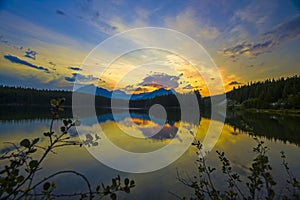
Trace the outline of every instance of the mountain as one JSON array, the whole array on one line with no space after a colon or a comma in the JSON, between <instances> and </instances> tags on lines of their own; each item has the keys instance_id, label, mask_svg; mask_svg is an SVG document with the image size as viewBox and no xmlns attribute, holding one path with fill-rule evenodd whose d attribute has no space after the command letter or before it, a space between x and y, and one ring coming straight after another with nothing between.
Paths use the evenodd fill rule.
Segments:
<instances>
[{"instance_id":1,"label":"mountain","mask_svg":"<svg viewBox=\"0 0 300 200\"><path fill-rule=\"evenodd\" d=\"M98 96L109 98L112 98L126 100L142 100L154 98L158 96L162 96L171 94L175 94L175 92L173 89L169 90L162 88L159 89L151 92L142 93L138 94L134 94L130 95L120 90L118 90L110 91L100 87L97 87L93 85L87 85L75 90L78 92L95 95Z\"/></svg>"},{"instance_id":2,"label":"mountain","mask_svg":"<svg viewBox=\"0 0 300 200\"><path fill-rule=\"evenodd\" d=\"M91 85L88 85L81 87L77 89L76 88L76 92L84 93L86 94L90 94L94 95L95 94L96 96L100 96L108 98L111 98L112 94L112 92L105 89L103 88L93 86L95 85L89 84Z\"/></svg>"},{"instance_id":3,"label":"mountain","mask_svg":"<svg viewBox=\"0 0 300 200\"><path fill-rule=\"evenodd\" d=\"M146 93L134 94L133 94L130 99L133 100L141 100L154 98L158 96L163 96L171 94L175 94L175 92L172 88L172 90L169 90L162 88L159 89L151 92Z\"/></svg>"}]
</instances>

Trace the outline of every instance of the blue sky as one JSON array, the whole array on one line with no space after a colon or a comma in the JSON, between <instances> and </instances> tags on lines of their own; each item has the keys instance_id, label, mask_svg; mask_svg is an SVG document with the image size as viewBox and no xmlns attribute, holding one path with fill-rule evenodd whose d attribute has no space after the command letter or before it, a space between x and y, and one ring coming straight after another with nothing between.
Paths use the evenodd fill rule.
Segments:
<instances>
[{"instance_id":1,"label":"blue sky","mask_svg":"<svg viewBox=\"0 0 300 200\"><path fill-rule=\"evenodd\" d=\"M225 89L229 90L234 86L252 81L263 80L267 78L275 78L300 74L300 60L299 56L300 44L300 1L237 1L229 0L211 1L207 0L193 1L170 0L160 1L124 1L120 0L104 1L100 0L50 1L37 1L5 0L0 2L0 57L0 84L44 88L72 89L74 80L76 76L84 77L87 83L100 79L90 70L79 70L85 58L94 47L106 39L116 34L133 28L152 27L170 28L188 35L202 45L213 59L223 80ZM178 84L183 81L179 78L173 79L179 75L157 71L136 76L136 83L131 79L123 84L120 89L136 87L144 80L153 80L153 88L162 83L178 81L174 86L179 88L205 89L204 83L196 82L200 78L196 76L189 79L191 71L185 70L183 74L189 83ZM108 82L120 77L112 77L102 81L101 86L111 89ZM119 71L126 70L126 64Z\"/></svg>"}]
</instances>

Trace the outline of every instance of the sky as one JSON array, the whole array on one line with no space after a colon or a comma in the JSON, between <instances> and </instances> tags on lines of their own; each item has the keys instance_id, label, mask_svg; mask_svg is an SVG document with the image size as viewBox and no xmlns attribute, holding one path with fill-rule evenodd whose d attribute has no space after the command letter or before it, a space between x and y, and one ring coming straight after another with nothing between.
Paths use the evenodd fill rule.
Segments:
<instances>
[{"instance_id":1,"label":"sky","mask_svg":"<svg viewBox=\"0 0 300 200\"><path fill-rule=\"evenodd\" d=\"M268 79L291 76L300 74L300 2L275 0L266 1L222 0L218 1L202 0L195 1L169 0L157 1L145 0L137 1L115 0L76 0L72 1L64 0L43 1L31 0L24 1L18 0L0 0L0 85L53 89L61 89L72 90L75 80L80 79L82 84L93 84L111 90L121 90L127 93L137 93L151 91L161 88L174 89L180 92L188 92L192 90L200 90L204 97L210 94L207 84L214 85L222 85L227 92L234 87L250 82ZM183 33L202 46L204 50L198 54L211 58L217 70L210 70L211 65L200 59L195 62L186 60L180 55L158 49L142 49L119 56L116 48L122 49L121 45L102 50L97 62L90 56L92 51L100 44L115 36L131 29L145 27L154 27L171 29ZM157 34L145 34L137 34L132 40L138 39L148 44L153 39L164 45L168 43L173 37L164 38ZM193 55L197 53L185 43L180 43L177 48L185 49L185 55ZM103 58L115 58L109 67ZM195 71L197 67L202 69L201 73ZM195 67L196 63L202 63ZM216 80L221 78L221 82Z\"/></svg>"}]
</instances>

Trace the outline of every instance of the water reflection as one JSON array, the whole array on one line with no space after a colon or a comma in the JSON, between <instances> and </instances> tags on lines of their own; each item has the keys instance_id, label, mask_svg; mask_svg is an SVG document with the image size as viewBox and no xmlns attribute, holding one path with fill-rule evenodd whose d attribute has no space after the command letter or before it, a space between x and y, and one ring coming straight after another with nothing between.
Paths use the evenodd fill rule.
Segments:
<instances>
[{"instance_id":1,"label":"water reflection","mask_svg":"<svg viewBox=\"0 0 300 200\"><path fill-rule=\"evenodd\" d=\"M248 168L254 155L250 152L255 145L255 143L251 137L255 135L261 138L271 150L269 154L274 174L279 185L285 182L286 175L282 173L282 168L279 151L283 150L286 152L291 168L297 178L300 176L300 172L297 171L300 167L299 157L300 153L299 128L299 118L264 115L254 115L239 113L229 114L226 120L226 124L215 148L208 156L211 165L216 166L220 164L215 154L215 150L225 151L228 157L232 162L234 167L238 172L246 177L249 172ZM185 187L177 181L176 177L177 169L182 173L192 176L197 172L197 166L194 164L197 157L195 148L191 147L177 160L170 165L160 170L154 172L143 174L128 174L117 171L105 166L92 157L85 148L73 147L71 146L57 151L57 154L51 154L44 164L43 169L37 177L42 179L45 174L54 172L63 169L73 169L87 175L92 183L109 182L111 178L118 174L136 180L137 186L129 196L120 196L121 199L171 199L175 198L168 191L174 191L179 195L183 195L188 196L191 191L187 191ZM104 109L98 111L97 123L83 124L82 127L86 129L86 145L90 144L90 148L101 147L102 138L96 131L100 125L112 142L122 148L128 151L140 153L154 151L165 146L172 140L180 144L182 139L178 132L179 123L183 123L186 130L183 134L190 134L189 128L193 126L198 127L197 138L202 141L206 133L211 120L209 118L203 117L198 123L190 122L182 122L175 109L171 110L170 114L164 124L158 115L154 120L150 119L147 111L140 110L130 112L130 119L120 111L116 120L109 111ZM23 112L19 109L7 111L1 110L0 121L0 134L1 142L0 146L1 152L9 150L9 145L2 143L5 141L9 141L17 143L23 138L32 138L41 137L43 132L49 129L50 119L45 116L40 117L41 112L48 112L47 108L40 110L36 113L28 115L29 111ZM57 192L73 192L81 189L82 183L72 177L59 177L55 180L58 186ZM147 139L138 138L122 133L122 129L127 129L137 136L143 136ZM121 162L122 158L118 157L114 152L110 152L107 156ZM55 124L55 130L59 130L61 123L58 119ZM77 137L76 129L71 129L71 137ZM139 129L132 129L133 122ZM66 113L65 117L71 117L71 113ZM158 134L152 134L159 129ZM220 178L219 184L224 184ZM4 111L8 116L3 116ZM19 116L14 119L13 116ZM94 142L99 143L96 146Z\"/></svg>"},{"instance_id":2,"label":"water reflection","mask_svg":"<svg viewBox=\"0 0 300 200\"><path fill-rule=\"evenodd\" d=\"M238 112L232 113L228 112L226 118L225 123L233 127L232 135L247 134L259 137L266 137L266 138L274 141L278 140L295 144L299 146L300 144L300 130L299 117L273 115L249 113ZM130 113L130 118L120 109L116 116L113 116L110 109L101 108L96 110L98 123L103 125L107 122L115 122L125 127L130 127L134 124L140 127L142 136L152 139L161 140L175 138L178 131L178 123L180 123L180 109L167 109L167 120L160 119L160 116L155 116L152 120L150 117L147 110L132 110ZM37 119L44 122L52 118L48 107L40 107L36 106L32 107L18 106L0 106L0 118L2 129L5 128L4 124L14 124L17 126L21 123L25 125L36 121ZM64 118L72 118L72 112L71 108L65 108L65 110L61 117ZM195 125L199 124L201 119L195 120L192 116L188 119L188 123ZM202 117L210 119L210 113L202 113ZM73 136L77 135L76 131L71 131ZM96 122L85 125L93 126Z\"/></svg>"},{"instance_id":3,"label":"water reflection","mask_svg":"<svg viewBox=\"0 0 300 200\"><path fill-rule=\"evenodd\" d=\"M284 142L284 143L288 142L293 144L300 145L300 128L299 117L288 116L272 115L265 114L247 113L240 112L238 113L232 113L228 115L225 122L234 128L233 134L241 133L245 133L253 136L260 137L264 137L270 140L275 140L273 141L279 140Z\"/></svg>"}]
</instances>

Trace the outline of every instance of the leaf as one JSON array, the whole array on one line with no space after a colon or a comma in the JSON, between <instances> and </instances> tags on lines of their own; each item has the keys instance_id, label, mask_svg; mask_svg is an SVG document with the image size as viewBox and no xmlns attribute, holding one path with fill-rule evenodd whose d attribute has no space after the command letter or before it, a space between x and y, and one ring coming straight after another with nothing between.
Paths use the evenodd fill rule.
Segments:
<instances>
[{"instance_id":1,"label":"leaf","mask_svg":"<svg viewBox=\"0 0 300 200\"><path fill-rule=\"evenodd\" d=\"M29 153L33 153L37 151L37 149L31 149L27 152Z\"/></svg>"},{"instance_id":2,"label":"leaf","mask_svg":"<svg viewBox=\"0 0 300 200\"><path fill-rule=\"evenodd\" d=\"M111 193L110 197L112 200L116 200L117 199L117 195L115 193Z\"/></svg>"},{"instance_id":3,"label":"leaf","mask_svg":"<svg viewBox=\"0 0 300 200\"><path fill-rule=\"evenodd\" d=\"M65 132L66 130L67 129L63 126L59 129L61 129L61 132Z\"/></svg>"},{"instance_id":4,"label":"leaf","mask_svg":"<svg viewBox=\"0 0 300 200\"><path fill-rule=\"evenodd\" d=\"M63 123L66 127L68 124L68 120L64 119L63 122Z\"/></svg>"},{"instance_id":5,"label":"leaf","mask_svg":"<svg viewBox=\"0 0 300 200\"><path fill-rule=\"evenodd\" d=\"M52 106L56 106L57 104L57 100L56 99L52 99L51 98L50 103Z\"/></svg>"},{"instance_id":6,"label":"leaf","mask_svg":"<svg viewBox=\"0 0 300 200\"><path fill-rule=\"evenodd\" d=\"M20 183L24 180L24 176L20 175L22 176L18 176L17 178L17 182Z\"/></svg>"},{"instance_id":7,"label":"leaf","mask_svg":"<svg viewBox=\"0 0 300 200\"><path fill-rule=\"evenodd\" d=\"M115 186L117 185L116 179L113 178L112 181L112 185Z\"/></svg>"},{"instance_id":8,"label":"leaf","mask_svg":"<svg viewBox=\"0 0 300 200\"><path fill-rule=\"evenodd\" d=\"M27 192L31 190L31 188L25 187L27 188L23 188L20 190L24 193Z\"/></svg>"},{"instance_id":9,"label":"leaf","mask_svg":"<svg viewBox=\"0 0 300 200\"><path fill-rule=\"evenodd\" d=\"M93 140L93 138L91 134L87 134L86 136L86 140Z\"/></svg>"},{"instance_id":10,"label":"leaf","mask_svg":"<svg viewBox=\"0 0 300 200\"><path fill-rule=\"evenodd\" d=\"M33 169L37 167L38 165L38 161L36 160L32 160L31 162L30 160L29 166L32 170Z\"/></svg>"},{"instance_id":11,"label":"leaf","mask_svg":"<svg viewBox=\"0 0 300 200\"><path fill-rule=\"evenodd\" d=\"M135 181L133 180L130 181L130 186L133 187L135 186Z\"/></svg>"},{"instance_id":12,"label":"leaf","mask_svg":"<svg viewBox=\"0 0 300 200\"><path fill-rule=\"evenodd\" d=\"M124 182L126 186L129 184L129 179L127 178L125 178Z\"/></svg>"},{"instance_id":13,"label":"leaf","mask_svg":"<svg viewBox=\"0 0 300 200\"><path fill-rule=\"evenodd\" d=\"M39 138L34 138L36 139L33 139L31 146L32 144L32 146L38 143L39 142Z\"/></svg>"},{"instance_id":14,"label":"leaf","mask_svg":"<svg viewBox=\"0 0 300 200\"><path fill-rule=\"evenodd\" d=\"M124 192L129 193L130 193L130 188L126 186L125 188L124 186Z\"/></svg>"},{"instance_id":15,"label":"leaf","mask_svg":"<svg viewBox=\"0 0 300 200\"><path fill-rule=\"evenodd\" d=\"M30 141L27 139L23 139L20 143L21 146L28 148L30 147Z\"/></svg>"},{"instance_id":16,"label":"leaf","mask_svg":"<svg viewBox=\"0 0 300 200\"><path fill-rule=\"evenodd\" d=\"M48 190L50 188L50 184L51 183L48 182L44 183L43 188L44 190Z\"/></svg>"},{"instance_id":17,"label":"leaf","mask_svg":"<svg viewBox=\"0 0 300 200\"><path fill-rule=\"evenodd\" d=\"M65 102L65 98L60 98L59 101L59 105L61 105Z\"/></svg>"},{"instance_id":18,"label":"leaf","mask_svg":"<svg viewBox=\"0 0 300 200\"><path fill-rule=\"evenodd\" d=\"M43 132L44 136L49 137L51 135L50 132L44 132L44 134Z\"/></svg>"},{"instance_id":19,"label":"leaf","mask_svg":"<svg viewBox=\"0 0 300 200\"><path fill-rule=\"evenodd\" d=\"M100 186L99 184L96 188L96 191L99 192L100 190Z\"/></svg>"}]
</instances>

